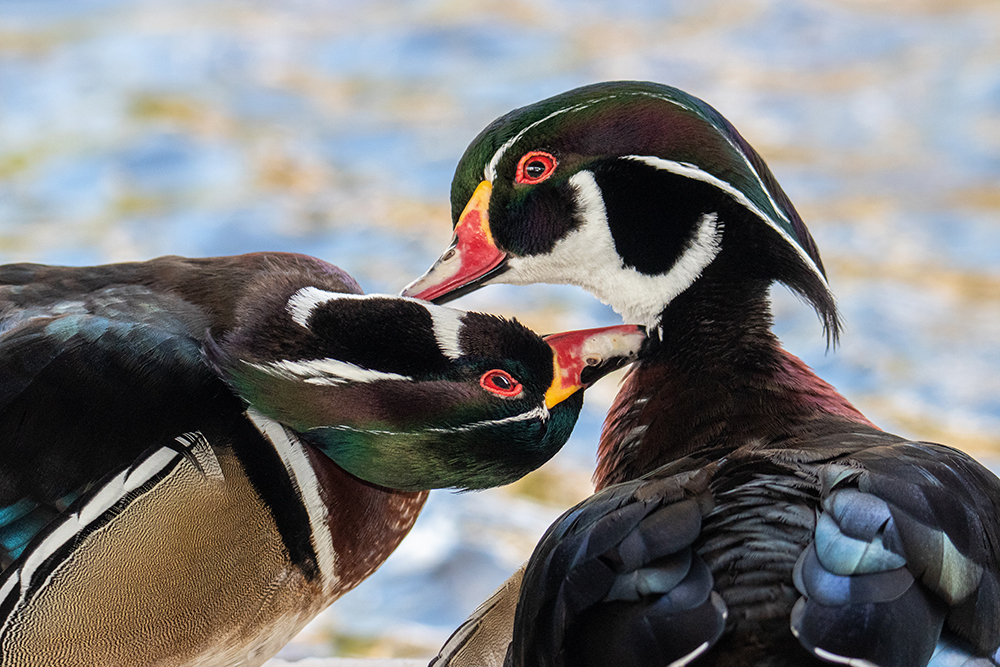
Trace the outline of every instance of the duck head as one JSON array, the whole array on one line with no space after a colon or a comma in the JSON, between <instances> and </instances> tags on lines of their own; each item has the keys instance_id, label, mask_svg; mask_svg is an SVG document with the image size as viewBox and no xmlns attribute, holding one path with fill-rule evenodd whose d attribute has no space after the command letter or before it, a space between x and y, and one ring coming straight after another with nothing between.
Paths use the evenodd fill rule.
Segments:
<instances>
[{"instance_id":1,"label":"duck head","mask_svg":"<svg viewBox=\"0 0 1000 667\"><path fill-rule=\"evenodd\" d=\"M508 113L493 122L472 142L458 165L451 189L454 241L431 268L403 291L404 295L444 302L486 284L547 282L580 285L610 305L626 319L655 327L661 322L670 303L708 273L718 282L783 282L814 305L830 335L837 336L837 315L818 252L805 225L761 158L724 117L706 103L676 88L647 82L609 82L582 87Z\"/></svg>"},{"instance_id":2,"label":"duck head","mask_svg":"<svg viewBox=\"0 0 1000 667\"><path fill-rule=\"evenodd\" d=\"M517 322L482 313L466 312L407 298L337 293L310 286L256 300L239 314L234 329L205 346L206 359L252 408L293 430L303 442L318 449L351 474L373 484L400 490L440 488L483 488L512 482L550 459L567 440L582 406L582 388L636 357L646 338L640 326L620 326L541 337Z\"/></svg>"}]
</instances>

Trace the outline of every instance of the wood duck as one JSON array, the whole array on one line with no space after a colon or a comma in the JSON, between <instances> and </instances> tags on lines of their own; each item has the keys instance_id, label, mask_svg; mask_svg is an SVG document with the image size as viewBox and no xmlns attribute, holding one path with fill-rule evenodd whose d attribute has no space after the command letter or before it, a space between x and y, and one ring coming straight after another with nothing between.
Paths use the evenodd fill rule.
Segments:
<instances>
[{"instance_id":1,"label":"wood duck","mask_svg":"<svg viewBox=\"0 0 1000 667\"><path fill-rule=\"evenodd\" d=\"M479 488L506 483L540 465L565 443L582 403L582 387L636 355L645 335L635 326L559 334L543 339L515 321L441 307L413 299L362 294L353 279L333 265L297 254L263 253L204 259L165 257L146 262L79 268L20 264L0 267L0 549L0 666L47 665L260 665L312 617L375 570L410 529L431 487Z\"/></svg>"},{"instance_id":2,"label":"wood duck","mask_svg":"<svg viewBox=\"0 0 1000 667\"><path fill-rule=\"evenodd\" d=\"M681 90L648 82L611 82L583 87L511 112L489 125L463 154L452 185L455 240L434 266L403 293L442 302L485 284L546 282L582 285L626 318L650 326L661 343L634 364L606 421L597 453L596 494L566 513L546 533L527 565L514 619L490 616L513 606L492 599L453 636L434 665L458 665L476 651L478 665L767 666L842 664L860 667L995 665L1000 638L1000 480L962 452L937 444L915 442L881 431L801 361L782 349L772 332L768 288L777 280L813 304L834 343L839 331L838 314L814 240L762 159L716 110Z\"/></svg>"}]
</instances>

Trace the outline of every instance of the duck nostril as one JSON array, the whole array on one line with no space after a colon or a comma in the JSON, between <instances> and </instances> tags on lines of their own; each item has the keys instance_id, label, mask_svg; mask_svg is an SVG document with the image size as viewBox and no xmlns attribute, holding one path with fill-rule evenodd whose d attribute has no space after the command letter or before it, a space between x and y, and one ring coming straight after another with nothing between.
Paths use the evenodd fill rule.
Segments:
<instances>
[{"instance_id":1,"label":"duck nostril","mask_svg":"<svg viewBox=\"0 0 1000 667\"><path fill-rule=\"evenodd\" d=\"M601 359L598 357L590 356L585 359L586 365L591 366L595 366L601 364Z\"/></svg>"},{"instance_id":2,"label":"duck nostril","mask_svg":"<svg viewBox=\"0 0 1000 667\"><path fill-rule=\"evenodd\" d=\"M450 248L441 256L440 261L445 262L449 261L455 257L456 253L456 248Z\"/></svg>"}]
</instances>

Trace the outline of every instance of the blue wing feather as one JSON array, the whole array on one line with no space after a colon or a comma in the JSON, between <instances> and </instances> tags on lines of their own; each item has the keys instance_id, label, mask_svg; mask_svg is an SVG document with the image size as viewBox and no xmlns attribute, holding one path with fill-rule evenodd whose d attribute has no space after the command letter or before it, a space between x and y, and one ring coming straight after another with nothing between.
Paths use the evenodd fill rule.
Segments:
<instances>
[{"instance_id":1,"label":"blue wing feather","mask_svg":"<svg viewBox=\"0 0 1000 667\"><path fill-rule=\"evenodd\" d=\"M821 508L813 542L803 553L795 567L795 584L803 596L793 612L792 626L803 645L817 653L864 660L881 667L928 664L936 650L939 655L929 664L995 664L990 657L1000 646L1000 560L1000 481L965 454L941 445L900 441L888 445L864 449L820 468ZM939 643L953 646L943 653Z\"/></svg>"}]
</instances>

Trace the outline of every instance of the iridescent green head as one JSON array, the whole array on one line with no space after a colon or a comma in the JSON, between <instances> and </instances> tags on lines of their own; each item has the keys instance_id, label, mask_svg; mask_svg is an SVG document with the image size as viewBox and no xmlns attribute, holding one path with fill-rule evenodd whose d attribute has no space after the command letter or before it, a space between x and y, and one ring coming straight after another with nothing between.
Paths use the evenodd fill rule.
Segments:
<instances>
[{"instance_id":1,"label":"iridescent green head","mask_svg":"<svg viewBox=\"0 0 1000 667\"><path fill-rule=\"evenodd\" d=\"M724 117L708 104L678 89L656 83L623 81L584 86L508 113L490 124L471 144L459 163L452 185L453 243L426 275L411 284L403 294L442 302L485 284L548 282L580 285L610 304L628 320L656 326L668 305L712 268L727 280L782 281L814 304L831 335L837 335L837 315L816 247L803 222L761 158Z\"/></svg>"},{"instance_id":2,"label":"iridescent green head","mask_svg":"<svg viewBox=\"0 0 1000 667\"><path fill-rule=\"evenodd\" d=\"M492 315L455 310L408 298L334 293L306 286L281 300L264 301L228 336L207 347L207 357L237 393L256 410L293 430L303 442L320 450L351 474L374 484L404 490L450 487L481 488L512 482L547 461L568 439L581 407L583 387L635 357L645 338L639 327L618 327L543 338L518 323Z\"/></svg>"}]
</instances>

